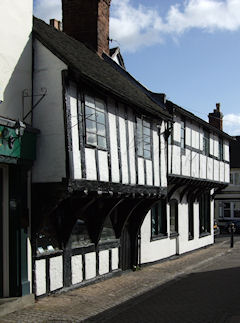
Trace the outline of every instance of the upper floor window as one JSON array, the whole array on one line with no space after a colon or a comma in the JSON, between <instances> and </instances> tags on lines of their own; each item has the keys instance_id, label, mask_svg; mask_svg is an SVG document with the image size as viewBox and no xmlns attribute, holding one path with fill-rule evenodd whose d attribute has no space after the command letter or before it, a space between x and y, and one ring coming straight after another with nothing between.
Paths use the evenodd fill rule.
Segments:
<instances>
[{"instance_id":1,"label":"upper floor window","mask_svg":"<svg viewBox=\"0 0 240 323\"><path fill-rule=\"evenodd\" d=\"M203 151L204 155L208 156L209 154L209 133L205 131L204 130L203 139Z\"/></svg>"},{"instance_id":2,"label":"upper floor window","mask_svg":"<svg viewBox=\"0 0 240 323\"><path fill-rule=\"evenodd\" d=\"M137 140L138 156L139 156L146 158L151 158L151 134L150 123L144 120L137 118Z\"/></svg>"},{"instance_id":3,"label":"upper floor window","mask_svg":"<svg viewBox=\"0 0 240 323\"><path fill-rule=\"evenodd\" d=\"M185 121L183 120L181 120L181 136L180 140L181 148L184 149L185 147Z\"/></svg>"},{"instance_id":4,"label":"upper floor window","mask_svg":"<svg viewBox=\"0 0 240 323\"><path fill-rule=\"evenodd\" d=\"M219 158L222 162L223 158L224 160L223 155L223 142L222 138L219 138Z\"/></svg>"},{"instance_id":5,"label":"upper floor window","mask_svg":"<svg viewBox=\"0 0 240 323\"><path fill-rule=\"evenodd\" d=\"M230 175L230 183L234 185L240 185L240 172L231 172Z\"/></svg>"},{"instance_id":6,"label":"upper floor window","mask_svg":"<svg viewBox=\"0 0 240 323\"><path fill-rule=\"evenodd\" d=\"M86 95L85 98L85 115L86 137L86 142L87 144L95 146L101 149L105 149L107 148L106 141L106 118L105 116L106 106L103 100L97 99L93 97Z\"/></svg>"}]
</instances>

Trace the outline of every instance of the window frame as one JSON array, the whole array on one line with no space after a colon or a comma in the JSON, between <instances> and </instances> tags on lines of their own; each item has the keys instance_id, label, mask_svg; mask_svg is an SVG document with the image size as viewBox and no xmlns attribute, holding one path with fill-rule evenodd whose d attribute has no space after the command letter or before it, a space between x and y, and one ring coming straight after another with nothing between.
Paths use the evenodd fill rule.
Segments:
<instances>
[{"instance_id":1,"label":"window frame","mask_svg":"<svg viewBox=\"0 0 240 323\"><path fill-rule=\"evenodd\" d=\"M170 236L175 236L179 234L178 221L178 204L179 204L177 200L175 199L171 199L169 202L169 220L170 226L169 228L170 232ZM174 231L171 230L171 219L173 219L174 217ZM172 212L174 209L174 213Z\"/></svg>"},{"instance_id":2,"label":"window frame","mask_svg":"<svg viewBox=\"0 0 240 323\"><path fill-rule=\"evenodd\" d=\"M205 156L209 156L210 154L210 133L208 131L204 130L203 133L203 153Z\"/></svg>"},{"instance_id":3,"label":"window frame","mask_svg":"<svg viewBox=\"0 0 240 323\"><path fill-rule=\"evenodd\" d=\"M181 151L184 152L185 152L186 142L186 120L182 118L180 122L180 127L181 125L180 132L180 143Z\"/></svg>"},{"instance_id":4,"label":"window frame","mask_svg":"<svg viewBox=\"0 0 240 323\"><path fill-rule=\"evenodd\" d=\"M167 218L166 201L164 198L153 205L150 211L151 213L151 241L160 239L169 237L168 236L167 231ZM154 233L153 224L153 222L155 222L155 229L156 233ZM159 219L161 219L161 224L159 220ZM155 218L155 221L152 219ZM157 226L157 231L156 229Z\"/></svg>"},{"instance_id":5,"label":"window frame","mask_svg":"<svg viewBox=\"0 0 240 323\"><path fill-rule=\"evenodd\" d=\"M151 160L152 158L152 125L151 121L144 118L138 117L136 117L136 128L137 152L137 156L146 159ZM144 128L147 129L149 129L149 135L144 134ZM145 151L147 151L149 152L149 156L145 156ZM149 127L147 127L143 124L149 124ZM149 139L147 142L144 136ZM140 143L142 143L142 146L140 150L140 147ZM146 149L147 146L149 146L149 149Z\"/></svg>"},{"instance_id":6,"label":"window frame","mask_svg":"<svg viewBox=\"0 0 240 323\"><path fill-rule=\"evenodd\" d=\"M219 147L218 156L220 161L224 161L224 151L223 140L220 136L218 141Z\"/></svg>"},{"instance_id":7,"label":"window frame","mask_svg":"<svg viewBox=\"0 0 240 323\"><path fill-rule=\"evenodd\" d=\"M193 240L194 238L194 201L191 197L188 203L188 240Z\"/></svg>"},{"instance_id":8,"label":"window frame","mask_svg":"<svg viewBox=\"0 0 240 323\"><path fill-rule=\"evenodd\" d=\"M84 138L85 146L88 147L92 148L96 148L100 150L107 151L109 147L108 146L108 142L107 138L108 134L108 122L107 117L108 119L107 110L107 106L106 102L103 98L97 97L88 93L85 93L84 96L83 120L84 126ZM95 119L87 118L86 113L87 115L87 109L96 111L94 115ZM87 127L87 123L88 121L96 124L95 130L93 131L89 131ZM88 134L90 134L95 135L96 139L96 144L94 143L88 142ZM104 117L104 122L101 122L97 120L97 113L101 113ZM88 104L87 105L86 97L88 97L94 101L94 107ZM98 131L98 126L104 126L104 135L99 134ZM105 142L105 145L100 145L98 139L98 137L104 138ZM96 102L98 101L103 104L103 108L101 108L97 107Z\"/></svg>"},{"instance_id":9,"label":"window frame","mask_svg":"<svg viewBox=\"0 0 240 323\"><path fill-rule=\"evenodd\" d=\"M210 196L210 192L204 192L199 198L199 237L200 237L212 234L211 233L211 207Z\"/></svg>"}]
</instances>

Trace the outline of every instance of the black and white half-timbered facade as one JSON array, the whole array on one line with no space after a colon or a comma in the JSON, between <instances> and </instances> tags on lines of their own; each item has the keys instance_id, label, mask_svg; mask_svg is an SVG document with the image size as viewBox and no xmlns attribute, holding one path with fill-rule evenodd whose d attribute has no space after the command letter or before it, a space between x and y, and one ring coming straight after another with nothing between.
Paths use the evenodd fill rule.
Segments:
<instances>
[{"instance_id":1,"label":"black and white half-timbered facade","mask_svg":"<svg viewBox=\"0 0 240 323\"><path fill-rule=\"evenodd\" d=\"M229 163L228 142L229 136L185 110L166 100L164 95L150 92L138 82L126 71L119 47L109 51L108 25L110 0L87 1L83 0L63 0L63 31L59 30L60 23L53 20L50 26L38 19L34 19L33 37L34 59L33 87L35 93L44 88L46 94L33 112L33 126L40 129L37 148L37 159L33 168L33 179L32 228L34 293L38 297L72 286L78 286L105 276L109 276L122 270L132 269L144 263L152 262L204 246L213 243L212 221L214 189L221 188L229 179Z\"/></svg>"},{"instance_id":2,"label":"black and white half-timbered facade","mask_svg":"<svg viewBox=\"0 0 240 323\"><path fill-rule=\"evenodd\" d=\"M166 134L171 117L164 106L153 102L136 83L129 79L125 70L118 66L113 66L83 44L40 20L34 19L34 90L45 87L48 93L33 112L33 122L40 130L37 152L37 160L33 170L33 226L35 294L39 296L73 285L77 286L97 277L132 268L138 264L140 251L139 232L144 217L153 204L167 196L167 155Z\"/></svg>"}]
</instances>

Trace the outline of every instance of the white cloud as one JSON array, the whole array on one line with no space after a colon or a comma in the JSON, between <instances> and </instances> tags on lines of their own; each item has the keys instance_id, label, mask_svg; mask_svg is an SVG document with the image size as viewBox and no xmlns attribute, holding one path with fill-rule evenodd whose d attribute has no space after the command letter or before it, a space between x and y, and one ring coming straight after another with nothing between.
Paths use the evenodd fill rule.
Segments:
<instances>
[{"instance_id":1,"label":"white cloud","mask_svg":"<svg viewBox=\"0 0 240 323\"><path fill-rule=\"evenodd\" d=\"M224 131L230 134L231 135L240 135L240 114L226 114L228 115L224 115L223 123Z\"/></svg>"},{"instance_id":2,"label":"white cloud","mask_svg":"<svg viewBox=\"0 0 240 323\"><path fill-rule=\"evenodd\" d=\"M116 40L120 43L122 50L135 51L142 47L149 46L163 42L165 37L171 35L175 40L177 35L182 34L188 30L195 28L209 32L220 30L233 31L240 29L240 0L185 0L180 6L180 0L176 0L176 4L170 7L165 17L161 17L156 9L147 7L142 5L134 6L134 0L112 0L111 8L110 27L110 37ZM48 22L50 18L61 19L61 0L36 0L35 9L35 15L43 19Z\"/></svg>"}]
</instances>

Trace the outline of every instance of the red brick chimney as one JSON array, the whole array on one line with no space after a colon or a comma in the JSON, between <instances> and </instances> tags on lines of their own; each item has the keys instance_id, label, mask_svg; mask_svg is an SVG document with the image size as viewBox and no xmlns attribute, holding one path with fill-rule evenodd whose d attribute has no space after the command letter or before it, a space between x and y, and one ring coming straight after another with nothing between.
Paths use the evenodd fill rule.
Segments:
<instances>
[{"instance_id":1,"label":"red brick chimney","mask_svg":"<svg viewBox=\"0 0 240 323\"><path fill-rule=\"evenodd\" d=\"M89 47L98 53L101 57L103 52L109 55L109 16L110 4L111 0L62 0L63 26L63 32L76 39L84 43Z\"/></svg>"},{"instance_id":2,"label":"red brick chimney","mask_svg":"<svg viewBox=\"0 0 240 323\"><path fill-rule=\"evenodd\" d=\"M223 115L220 110L220 103L216 103L216 109L214 109L213 113L209 113L208 118L209 116L209 124L210 124L220 130L223 130Z\"/></svg>"},{"instance_id":3,"label":"red brick chimney","mask_svg":"<svg viewBox=\"0 0 240 323\"><path fill-rule=\"evenodd\" d=\"M56 29L60 31L61 31L61 22L55 19L50 19L50 25Z\"/></svg>"}]
</instances>

